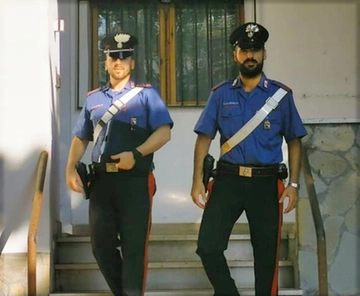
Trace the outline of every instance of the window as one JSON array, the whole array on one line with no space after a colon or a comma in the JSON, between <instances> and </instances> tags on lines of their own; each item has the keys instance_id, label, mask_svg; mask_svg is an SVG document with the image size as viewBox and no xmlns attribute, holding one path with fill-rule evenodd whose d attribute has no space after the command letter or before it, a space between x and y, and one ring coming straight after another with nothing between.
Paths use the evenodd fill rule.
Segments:
<instances>
[{"instance_id":1,"label":"window","mask_svg":"<svg viewBox=\"0 0 360 296\"><path fill-rule=\"evenodd\" d=\"M175 0L171 3L163 4L156 0L109 1L97 1L91 3L92 27L92 84L94 88L107 81L107 77L103 65L105 56L98 48L101 39L108 33L124 31L136 36L140 40L135 53L136 65L133 75L136 82L145 83L151 83L158 87L168 106L200 106L205 104L212 86L237 75L237 69L233 61L231 47L228 41L228 37L233 29L243 22L243 7L242 0L204 0L200 1L188 0Z\"/></svg>"}]
</instances>

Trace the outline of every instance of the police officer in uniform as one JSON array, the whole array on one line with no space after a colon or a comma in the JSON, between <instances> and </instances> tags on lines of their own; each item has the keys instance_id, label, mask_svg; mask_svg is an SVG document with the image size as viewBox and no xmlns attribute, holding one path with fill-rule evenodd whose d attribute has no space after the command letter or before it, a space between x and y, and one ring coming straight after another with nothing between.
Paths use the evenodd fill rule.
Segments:
<instances>
[{"instance_id":1,"label":"police officer in uniform","mask_svg":"<svg viewBox=\"0 0 360 296\"><path fill-rule=\"evenodd\" d=\"M285 213L290 212L296 205L298 198L300 162L301 156L301 138L307 134L295 106L292 91L282 84L266 77L262 70L266 56L265 44L269 36L268 31L258 23L247 23L238 27L230 36L229 41L233 48L233 59L239 67L239 77L222 83L212 89L206 106L197 122L194 131L198 134L195 146L193 180L191 195L195 204L204 210L199 232L197 253L200 257L207 275L215 291L215 296L229 296L239 295L235 282L231 275L224 255L232 229L241 214L245 212L248 220L254 257L255 281L255 296L264 296L277 295L277 266L278 246L282 215L282 203L286 197L289 201ZM212 192L206 195L202 177L203 161L217 132L220 132L220 144L223 144L244 126L280 87L288 92L275 109L241 142L236 145L228 152L221 155L217 163L217 175L213 181ZM282 150L283 139L287 142L289 161L289 183L285 189L278 175L279 164L283 161Z\"/></svg>"},{"instance_id":2,"label":"police officer in uniform","mask_svg":"<svg viewBox=\"0 0 360 296\"><path fill-rule=\"evenodd\" d=\"M89 219L92 250L101 271L114 296L137 296L144 295L146 283L148 244L151 221L152 198L155 192L155 179L152 172L154 152L170 140L170 132L173 122L166 107L157 90L149 84L136 84L131 77L131 72L135 66L133 54L138 41L135 36L125 33L107 35L102 41L100 47L106 53L105 69L108 73L110 80L105 86L90 92L73 131L73 138L69 153L67 167L67 184L70 189L81 193L82 182L75 168L76 163L81 159L90 141L93 141L94 131L98 122L113 103L135 87L143 87L103 128L92 150L93 171L95 175L90 186Z\"/></svg>"}]
</instances>

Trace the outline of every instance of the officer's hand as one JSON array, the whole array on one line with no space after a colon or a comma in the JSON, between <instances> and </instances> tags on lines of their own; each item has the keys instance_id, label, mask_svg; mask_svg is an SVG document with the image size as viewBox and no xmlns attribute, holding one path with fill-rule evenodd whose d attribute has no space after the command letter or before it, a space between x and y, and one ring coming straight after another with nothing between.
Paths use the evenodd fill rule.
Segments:
<instances>
[{"instance_id":1,"label":"officer's hand","mask_svg":"<svg viewBox=\"0 0 360 296\"><path fill-rule=\"evenodd\" d=\"M117 164L118 169L125 170L129 170L133 168L135 164L135 160L131 151L127 151L114 155L111 156L111 159L115 160L119 160L119 162Z\"/></svg>"},{"instance_id":2,"label":"officer's hand","mask_svg":"<svg viewBox=\"0 0 360 296\"><path fill-rule=\"evenodd\" d=\"M289 185L289 186L286 187L281 196L279 200L279 203L283 203L283 202L287 196L289 201L287 208L284 211L284 213L288 213L294 209L296 207L298 199L298 189L295 188Z\"/></svg>"},{"instance_id":3,"label":"officer's hand","mask_svg":"<svg viewBox=\"0 0 360 296\"><path fill-rule=\"evenodd\" d=\"M69 189L76 192L81 193L83 192L83 185L80 177L76 171L71 171L73 172L67 173L66 178L66 183Z\"/></svg>"},{"instance_id":4,"label":"officer's hand","mask_svg":"<svg viewBox=\"0 0 360 296\"><path fill-rule=\"evenodd\" d=\"M205 192L205 187L201 179L196 181L193 181L191 192L191 196L193 201L196 205L202 209L204 209L207 201L207 196ZM200 196L201 196L203 203L200 200Z\"/></svg>"}]
</instances>

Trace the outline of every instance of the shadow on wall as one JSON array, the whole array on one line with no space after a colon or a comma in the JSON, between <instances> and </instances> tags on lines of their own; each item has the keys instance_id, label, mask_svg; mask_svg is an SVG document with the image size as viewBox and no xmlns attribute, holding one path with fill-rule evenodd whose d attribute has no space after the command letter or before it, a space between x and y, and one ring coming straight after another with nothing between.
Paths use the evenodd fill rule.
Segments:
<instances>
[{"instance_id":1,"label":"shadow on wall","mask_svg":"<svg viewBox=\"0 0 360 296\"><path fill-rule=\"evenodd\" d=\"M58 173L60 151L59 148L59 138L58 115L57 110L59 94L59 89L52 82L51 87L51 94L52 92L51 101L51 125L52 127L51 132L52 136L51 149L51 155L48 157L51 158L51 167L48 174L50 176L50 180L51 196L52 200L50 213L52 222L59 220L57 206L58 199L59 193L59 171ZM49 70L51 81L56 81L57 69L53 64L51 54L49 56ZM56 226L57 225L53 224L51 229L55 230Z\"/></svg>"},{"instance_id":2,"label":"shadow on wall","mask_svg":"<svg viewBox=\"0 0 360 296\"><path fill-rule=\"evenodd\" d=\"M28 230L32 205L35 189L37 167L40 153L44 150L37 150L39 151L34 151L17 167L12 167L7 160L7 168L6 165L5 158L2 154L0 157L0 173L1 177L0 182L0 212L1 216L0 220L1 224L0 233L0 255L1 255L12 233L13 233L25 226ZM48 169L46 172L45 183L48 176ZM44 207L44 203L49 203L43 198L43 209ZM41 227L41 223L39 223L39 227ZM23 235L27 236L27 232ZM27 242L27 238L23 241Z\"/></svg>"}]
</instances>

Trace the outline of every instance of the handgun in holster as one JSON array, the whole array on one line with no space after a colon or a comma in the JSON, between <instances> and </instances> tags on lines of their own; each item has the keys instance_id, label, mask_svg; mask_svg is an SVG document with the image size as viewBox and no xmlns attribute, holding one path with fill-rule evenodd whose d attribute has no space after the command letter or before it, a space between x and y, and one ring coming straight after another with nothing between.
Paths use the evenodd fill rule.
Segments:
<instances>
[{"instance_id":1,"label":"handgun in holster","mask_svg":"<svg viewBox=\"0 0 360 296\"><path fill-rule=\"evenodd\" d=\"M214 179L216 172L214 168L213 169L215 160L210 154L207 154L204 159L203 164L203 183L205 187L205 193L207 190L207 186L211 177L213 177Z\"/></svg>"},{"instance_id":2,"label":"handgun in holster","mask_svg":"<svg viewBox=\"0 0 360 296\"><path fill-rule=\"evenodd\" d=\"M82 163L83 162L78 162L75 167L77 172L80 177L81 181L83 185L83 195L84 199L89 199L90 195L90 187L92 179L92 175L91 171L89 174L86 164Z\"/></svg>"},{"instance_id":3,"label":"handgun in holster","mask_svg":"<svg viewBox=\"0 0 360 296\"><path fill-rule=\"evenodd\" d=\"M282 163L280 163L278 167L278 177L279 179L284 180L288 177L288 172L286 164Z\"/></svg>"}]
</instances>

